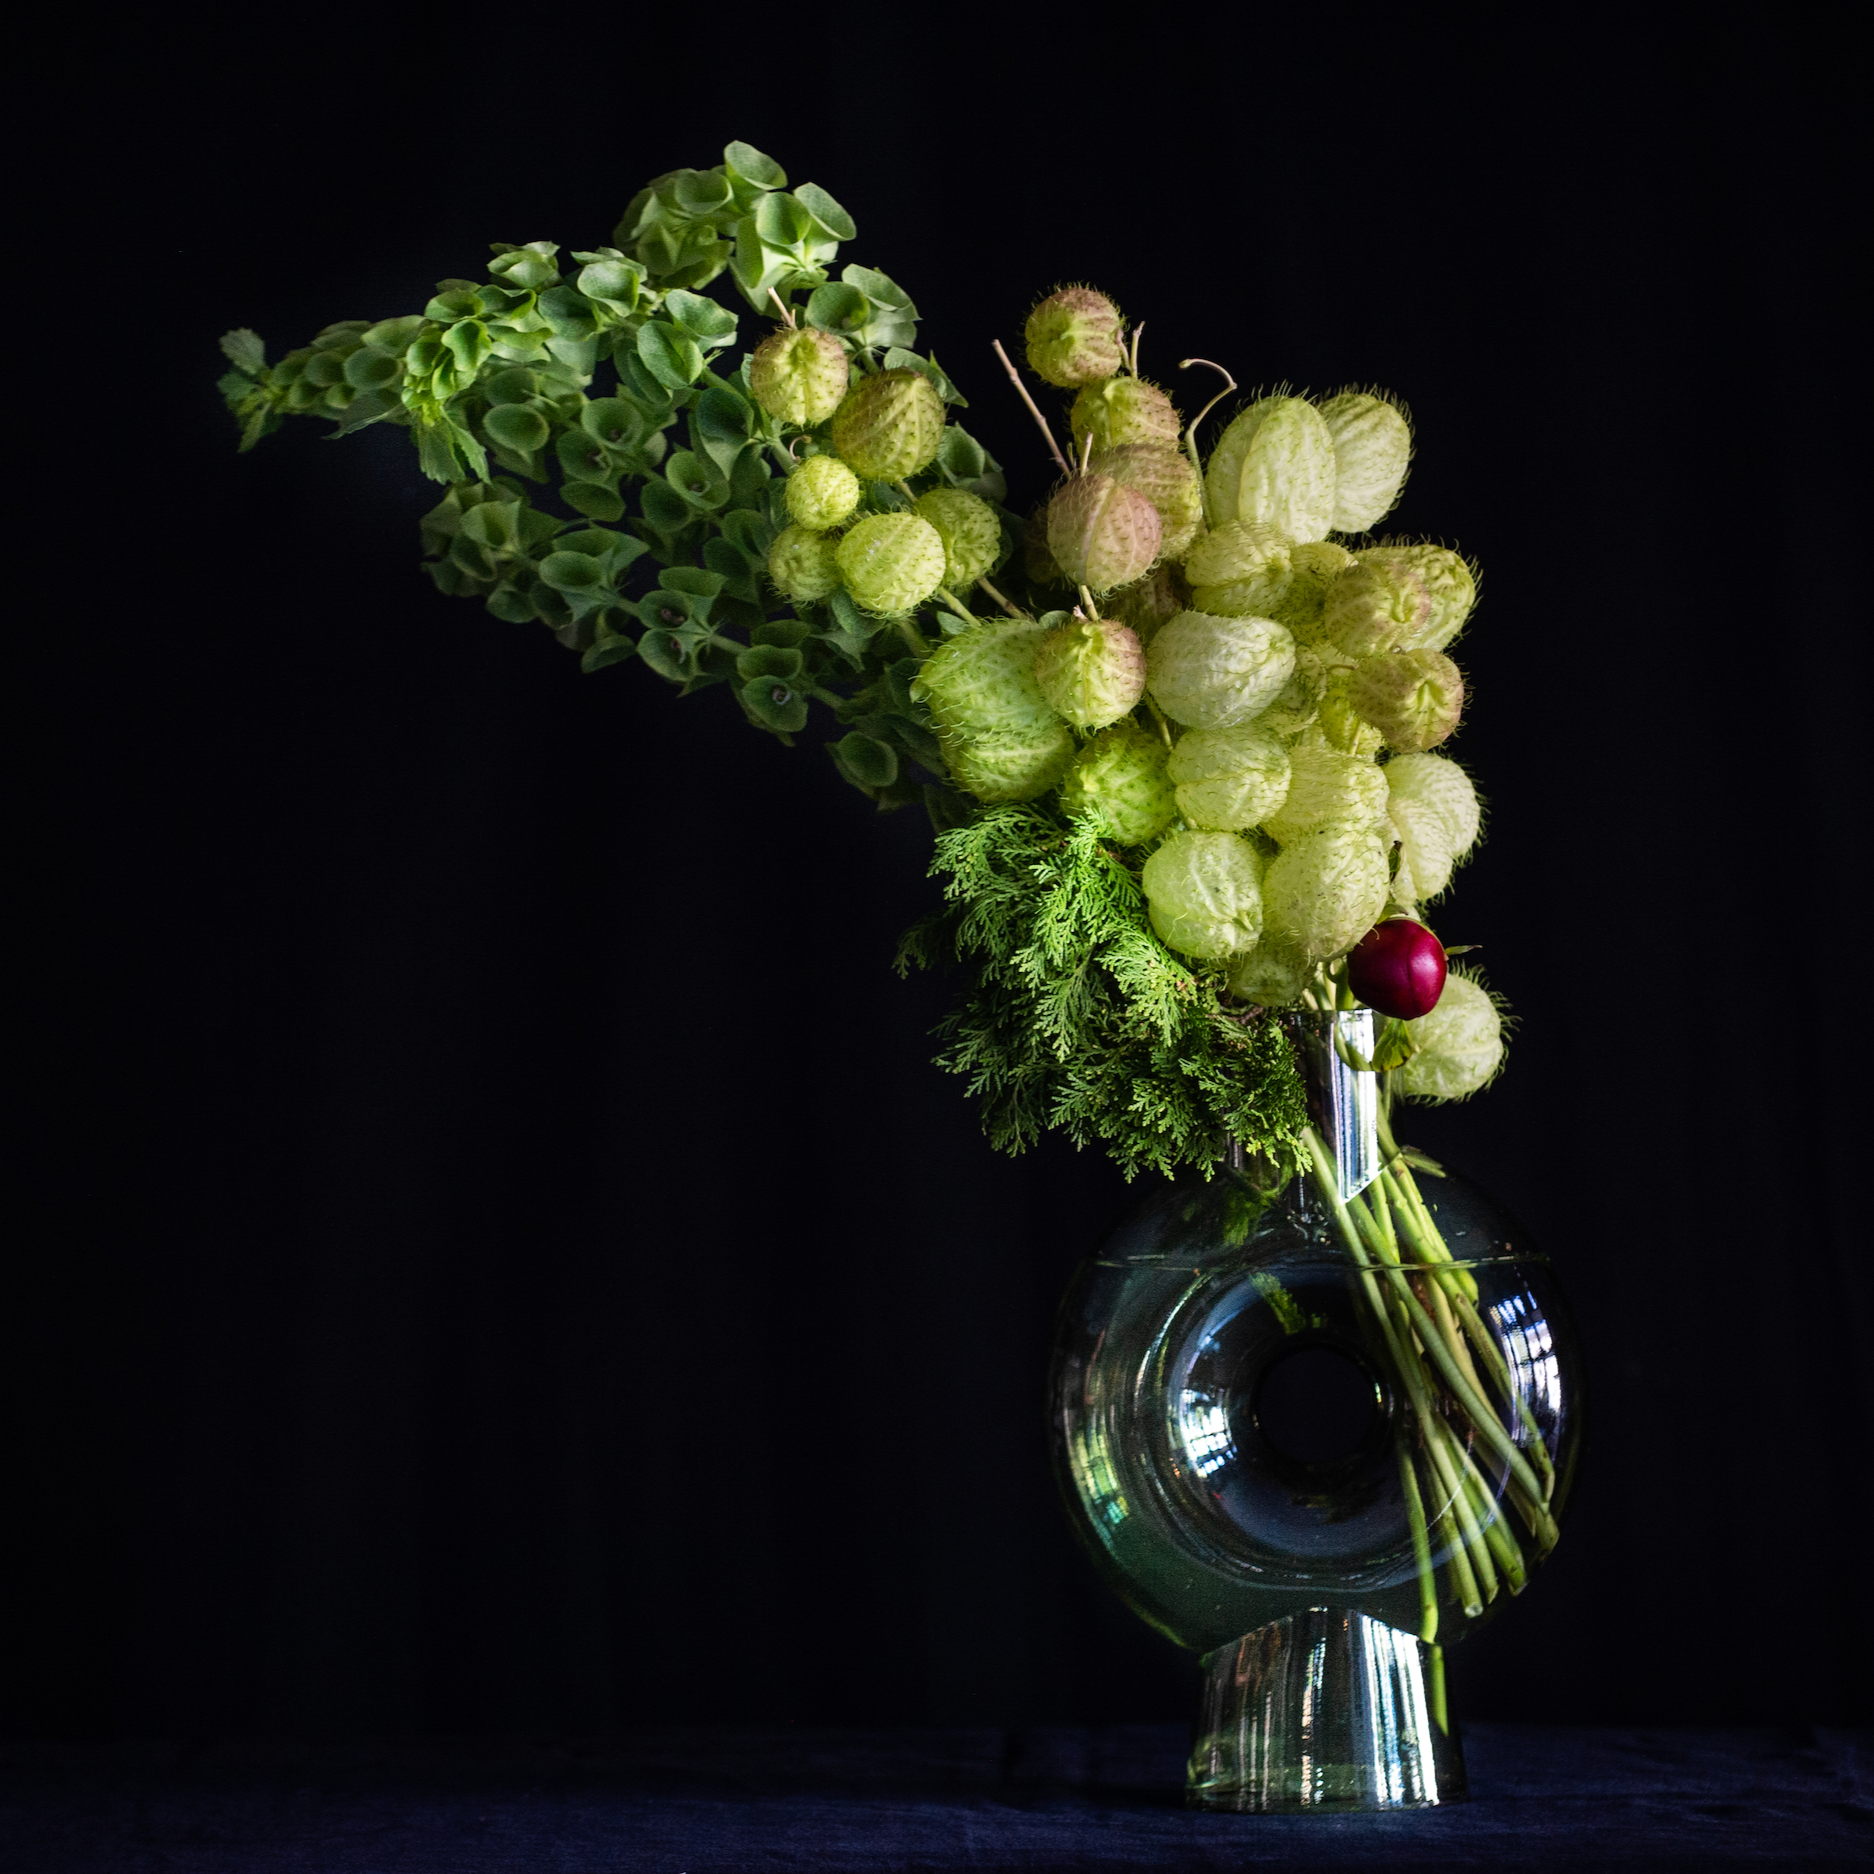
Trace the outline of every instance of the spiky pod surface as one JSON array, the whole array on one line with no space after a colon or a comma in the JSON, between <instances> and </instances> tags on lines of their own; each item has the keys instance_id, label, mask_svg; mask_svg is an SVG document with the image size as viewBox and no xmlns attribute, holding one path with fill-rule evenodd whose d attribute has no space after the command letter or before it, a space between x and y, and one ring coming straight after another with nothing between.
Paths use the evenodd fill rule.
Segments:
<instances>
[{"instance_id":1,"label":"spiky pod surface","mask_svg":"<svg viewBox=\"0 0 1874 1874\"><path fill-rule=\"evenodd\" d=\"M1385 847L1370 827L1331 826L1305 835L1282 849L1270 863L1264 881L1265 917L1271 930L1313 960L1330 958L1346 952L1382 914L1388 896L1389 874Z\"/></svg>"},{"instance_id":2,"label":"spiky pod surface","mask_svg":"<svg viewBox=\"0 0 1874 1874\"><path fill-rule=\"evenodd\" d=\"M828 598L842 584L837 559L838 540L794 524L780 531L769 549L768 576L782 596L797 604L814 603Z\"/></svg>"},{"instance_id":3,"label":"spiky pod surface","mask_svg":"<svg viewBox=\"0 0 1874 1874\"><path fill-rule=\"evenodd\" d=\"M1396 755L1383 770L1388 786L1388 817L1399 838L1402 859L1394 883L1394 899L1403 904L1430 902L1447 890L1455 865L1468 855L1480 831L1480 810L1472 784L1462 768L1452 760L1429 752Z\"/></svg>"},{"instance_id":4,"label":"spiky pod surface","mask_svg":"<svg viewBox=\"0 0 1874 1874\"><path fill-rule=\"evenodd\" d=\"M1180 559L1196 537L1203 518L1201 484L1187 459L1176 448L1152 443L1130 443L1094 456L1089 466L1093 475L1105 475L1144 496L1158 513L1162 527L1159 555L1173 561Z\"/></svg>"},{"instance_id":5,"label":"spiky pod surface","mask_svg":"<svg viewBox=\"0 0 1874 1874\"><path fill-rule=\"evenodd\" d=\"M1058 290L1038 304L1025 323L1025 349L1029 364L1047 383L1070 390L1117 374L1125 360L1120 343L1121 318L1117 308L1105 295L1081 285Z\"/></svg>"},{"instance_id":6,"label":"spiky pod surface","mask_svg":"<svg viewBox=\"0 0 1874 1874\"><path fill-rule=\"evenodd\" d=\"M1295 642L1287 629L1271 620L1223 618L1187 610L1161 628L1147 651L1148 689L1171 720L1196 728L1222 728L1251 718L1273 701L1294 674Z\"/></svg>"},{"instance_id":7,"label":"spiky pod surface","mask_svg":"<svg viewBox=\"0 0 1874 1874\"><path fill-rule=\"evenodd\" d=\"M1038 798L1061 780L1075 756L1077 745L1071 730L1056 718L1038 726L977 735L940 737L940 746L951 776L959 787L988 804L1020 802Z\"/></svg>"},{"instance_id":8,"label":"spiky pod surface","mask_svg":"<svg viewBox=\"0 0 1874 1874\"><path fill-rule=\"evenodd\" d=\"M1295 668L1288 682L1257 718L1259 724L1277 737L1294 738L1314 724L1318 717L1327 682L1327 669L1316 651L1298 644L1295 655Z\"/></svg>"},{"instance_id":9,"label":"spiky pod surface","mask_svg":"<svg viewBox=\"0 0 1874 1874\"><path fill-rule=\"evenodd\" d=\"M920 668L911 690L913 699L927 703L941 734L958 738L1065 729L1042 692L1034 674L1036 651L1048 627L1030 618L986 619L940 644Z\"/></svg>"},{"instance_id":10,"label":"spiky pod surface","mask_svg":"<svg viewBox=\"0 0 1874 1874\"><path fill-rule=\"evenodd\" d=\"M756 401L769 416L794 427L814 428L831 418L849 391L848 355L839 340L830 333L806 327L773 333L756 348L749 362L749 384Z\"/></svg>"},{"instance_id":11,"label":"spiky pod surface","mask_svg":"<svg viewBox=\"0 0 1874 1874\"><path fill-rule=\"evenodd\" d=\"M1168 395L1159 387L1136 377L1110 377L1083 386L1070 411L1070 424L1077 446L1091 438L1096 453L1133 444L1154 444L1176 449L1180 435L1180 418Z\"/></svg>"},{"instance_id":12,"label":"spiky pod surface","mask_svg":"<svg viewBox=\"0 0 1874 1874\"><path fill-rule=\"evenodd\" d=\"M1387 811L1388 793L1385 773L1373 763L1320 744L1303 744L1291 749L1291 780L1280 808L1260 820L1263 830L1285 847L1316 831L1338 826L1372 831Z\"/></svg>"},{"instance_id":13,"label":"spiky pod surface","mask_svg":"<svg viewBox=\"0 0 1874 1874\"><path fill-rule=\"evenodd\" d=\"M1184 573L1192 585L1194 607L1217 617L1276 617L1292 582L1294 541L1278 529L1262 522L1228 521L1216 527L1193 545L1184 558Z\"/></svg>"},{"instance_id":14,"label":"spiky pod surface","mask_svg":"<svg viewBox=\"0 0 1874 1874\"><path fill-rule=\"evenodd\" d=\"M1443 650L1460 634L1476 604L1477 584L1474 569L1452 549L1430 544L1405 543L1361 550L1355 557L1363 563L1396 564L1416 577L1427 594L1429 611L1411 639L1397 648Z\"/></svg>"},{"instance_id":15,"label":"spiky pod surface","mask_svg":"<svg viewBox=\"0 0 1874 1874\"><path fill-rule=\"evenodd\" d=\"M857 509L863 491L857 477L845 463L834 456L813 456L804 461L786 480L785 503L792 522L812 532L823 532L842 526Z\"/></svg>"},{"instance_id":16,"label":"spiky pod surface","mask_svg":"<svg viewBox=\"0 0 1874 1874\"><path fill-rule=\"evenodd\" d=\"M932 525L942 539L945 552L943 585L955 594L964 594L992 570L1001 550L1001 524L993 509L979 497L964 489L940 488L919 496L911 510Z\"/></svg>"},{"instance_id":17,"label":"spiky pod surface","mask_svg":"<svg viewBox=\"0 0 1874 1874\"><path fill-rule=\"evenodd\" d=\"M840 539L836 554L840 578L856 603L870 613L885 616L904 614L928 599L942 581L945 557L943 543L935 528L912 513L873 514L857 523Z\"/></svg>"},{"instance_id":18,"label":"spiky pod surface","mask_svg":"<svg viewBox=\"0 0 1874 1874\"><path fill-rule=\"evenodd\" d=\"M1116 618L1134 630L1143 645L1148 646L1164 624L1192 605L1187 583L1176 566L1162 562L1141 579L1113 593L1106 602L1107 615Z\"/></svg>"},{"instance_id":19,"label":"spiky pod surface","mask_svg":"<svg viewBox=\"0 0 1874 1874\"><path fill-rule=\"evenodd\" d=\"M922 472L935 458L944 430L944 409L938 391L925 376L907 367L888 370L859 380L833 413L831 435L834 448L862 480L894 483Z\"/></svg>"},{"instance_id":20,"label":"spiky pod surface","mask_svg":"<svg viewBox=\"0 0 1874 1874\"><path fill-rule=\"evenodd\" d=\"M1297 543L1323 540L1334 524L1337 472L1332 437L1318 410L1301 397L1278 395L1261 399L1233 419L1220 438L1206 469L1207 504L1213 527L1237 519L1272 525Z\"/></svg>"},{"instance_id":21,"label":"spiky pod surface","mask_svg":"<svg viewBox=\"0 0 1874 1874\"><path fill-rule=\"evenodd\" d=\"M1290 942L1273 932L1265 923L1264 933L1254 948L1233 962L1228 980L1229 991L1239 999L1265 1007L1282 1008L1294 1005L1312 980L1313 962Z\"/></svg>"},{"instance_id":22,"label":"spiky pod surface","mask_svg":"<svg viewBox=\"0 0 1874 1874\"><path fill-rule=\"evenodd\" d=\"M1261 860L1254 846L1233 832L1181 831L1169 836L1147 859L1141 878L1152 925L1169 948L1201 960L1217 960L1254 947L1262 928Z\"/></svg>"},{"instance_id":23,"label":"spiky pod surface","mask_svg":"<svg viewBox=\"0 0 1874 1874\"><path fill-rule=\"evenodd\" d=\"M1380 732L1386 743L1400 751L1420 751L1436 746L1454 731L1462 715L1465 691L1461 673L1451 659L1436 651L1405 651L1369 656L1357 664L1347 694L1358 715Z\"/></svg>"},{"instance_id":24,"label":"spiky pod surface","mask_svg":"<svg viewBox=\"0 0 1874 1874\"><path fill-rule=\"evenodd\" d=\"M1048 548L1067 581L1101 594L1141 578L1159 557L1164 528L1158 511L1147 497L1104 474L1089 474L1068 480L1053 496L1048 507Z\"/></svg>"},{"instance_id":25,"label":"spiky pod surface","mask_svg":"<svg viewBox=\"0 0 1874 1874\"><path fill-rule=\"evenodd\" d=\"M1035 658L1035 677L1043 694L1058 714L1082 732L1102 729L1127 715L1140 702L1145 686L1145 654L1135 633L1115 620L1076 618L1052 627L1040 641Z\"/></svg>"},{"instance_id":26,"label":"spiky pod surface","mask_svg":"<svg viewBox=\"0 0 1874 1874\"><path fill-rule=\"evenodd\" d=\"M1129 718L1106 728L1081 750L1060 785L1062 807L1072 818L1096 813L1122 844L1144 844L1169 826L1180 810L1167 769L1169 752L1160 739Z\"/></svg>"},{"instance_id":27,"label":"spiky pod surface","mask_svg":"<svg viewBox=\"0 0 1874 1874\"><path fill-rule=\"evenodd\" d=\"M1237 832L1255 826L1280 807L1289 789L1291 760L1285 747L1257 721L1217 729L1191 729L1181 736L1170 753L1167 773L1175 784L1178 811L1197 828Z\"/></svg>"},{"instance_id":28,"label":"spiky pod surface","mask_svg":"<svg viewBox=\"0 0 1874 1874\"><path fill-rule=\"evenodd\" d=\"M1406 1025L1417 1050L1399 1071L1401 1089L1411 1097L1438 1102L1462 1099L1484 1087L1501 1068L1504 1055L1503 1022L1499 1011L1489 994L1473 978L1454 970L1447 978L1439 1002L1430 1013Z\"/></svg>"},{"instance_id":29,"label":"spiky pod surface","mask_svg":"<svg viewBox=\"0 0 1874 1874\"><path fill-rule=\"evenodd\" d=\"M1339 575L1327 590L1322 615L1322 632L1326 638L1355 659L1412 645L1430 616L1430 597L1417 573L1397 555L1356 562Z\"/></svg>"},{"instance_id":30,"label":"spiky pod surface","mask_svg":"<svg viewBox=\"0 0 1874 1874\"><path fill-rule=\"evenodd\" d=\"M1346 390L1320 404L1320 412L1332 440L1336 463L1336 492L1332 526L1335 531L1358 534L1371 528L1398 503L1413 451L1409 420L1391 400L1367 391Z\"/></svg>"}]
</instances>

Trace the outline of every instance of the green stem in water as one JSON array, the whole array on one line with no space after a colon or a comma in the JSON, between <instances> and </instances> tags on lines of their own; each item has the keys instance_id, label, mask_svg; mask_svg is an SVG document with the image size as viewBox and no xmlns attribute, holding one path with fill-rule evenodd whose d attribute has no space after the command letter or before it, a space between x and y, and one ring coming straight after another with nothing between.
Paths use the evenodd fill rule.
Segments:
<instances>
[{"instance_id":1,"label":"green stem in water","mask_svg":"<svg viewBox=\"0 0 1874 1874\"><path fill-rule=\"evenodd\" d=\"M1429 1648L1429 1667L1427 1691L1432 1715L1442 1734L1449 1734L1444 1660L1442 1645L1433 1644Z\"/></svg>"},{"instance_id":2,"label":"green stem in water","mask_svg":"<svg viewBox=\"0 0 1874 1874\"><path fill-rule=\"evenodd\" d=\"M1438 1628L1438 1612L1434 1571L1424 1505L1410 1453L1402 1440L1398 1452L1403 1492L1406 1504L1420 1591L1421 1618L1419 1637L1428 1644L1436 1639Z\"/></svg>"}]
</instances>

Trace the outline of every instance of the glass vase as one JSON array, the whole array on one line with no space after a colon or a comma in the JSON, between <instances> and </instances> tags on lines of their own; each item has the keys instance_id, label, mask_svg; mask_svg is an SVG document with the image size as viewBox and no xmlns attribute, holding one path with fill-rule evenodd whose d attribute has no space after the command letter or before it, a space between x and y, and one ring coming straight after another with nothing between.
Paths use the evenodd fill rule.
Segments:
<instances>
[{"instance_id":1,"label":"glass vase","mask_svg":"<svg viewBox=\"0 0 1874 1874\"><path fill-rule=\"evenodd\" d=\"M1478 1627L1521 1590L1555 1543L1581 1440L1580 1364L1551 1268L1501 1210L1472 1186L1395 1144L1376 1073L1370 1010L1287 1018L1305 1069L1312 1124L1305 1170L1287 1177L1237 1149L1214 1177L1162 1185L1076 1275L1062 1304L1050 1406L1058 1473L1074 1519L1110 1584L1155 1628L1202 1655L1204 1681L1186 1785L1193 1806L1236 1811L1413 1809L1462 1798L1466 1775L1445 1699L1443 1646Z\"/></svg>"}]
</instances>

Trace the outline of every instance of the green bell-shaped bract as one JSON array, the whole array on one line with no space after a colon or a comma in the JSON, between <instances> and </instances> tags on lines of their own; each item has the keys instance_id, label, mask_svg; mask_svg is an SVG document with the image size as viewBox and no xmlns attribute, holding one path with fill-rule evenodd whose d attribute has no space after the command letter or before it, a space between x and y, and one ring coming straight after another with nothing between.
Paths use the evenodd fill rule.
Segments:
<instances>
[{"instance_id":1,"label":"green bell-shaped bract","mask_svg":"<svg viewBox=\"0 0 1874 1874\"><path fill-rule=\"evenodd\" d=\"M1069 390L1115 375L1125 360L1119 338L1122 322L1117 308L1104 294L1079 286L1061 289L1040 302L1028 318L1025 329L1026 355L1031 368L1048 383Z\"/></svg>"},{"instance_id":2,"label":"green bell-shaped bract","mask_svg":"<svg viewBox=\"0 0 1874 1874\"><path fill-rule=\"evenodd\" d=\"M1385 848L1370 827L1333 826L1304 836L1282 849L1270 863L1263 883L1267 926L1305 956L1318 960L1343 955L1379 919L1387 900L1390 880Z\"/></svg>"},{"instance_id":3,"label":"green bell-shaped bract","mask_svg":"<svg viewBox=\"0 0 1874 1874\"><path fill-rule=\"evenodd\" d=\"M1105 729L1080 751L1059 787L1063 809L1071 816L1097 814L1121 843L1136 846L1154 837L1172 822L1179 810L1167 769L1168 752L1162 740L1128 718Z\"/></svg>"},{"instance_id":4,"label":"green bell-shaped bract","mask_svg":"<svg viewBox=\"0 0 1874 1874\"><path fill-rule=\"evenodd\" d=\"M1083 386L1072 407L1069 419L1078 450L1090 436L1096 453L1134 444L1155 444L1176 449L1180 435L1180 418L1168 395L1156 385L1131 376L1115 376Z\"/></svg>"},{"instance_id":5,"label":"green bell-shaped bract","mask_svg":"<svg viewBox=\"0 0 1874 1874\"><path fill-rule=\"evenodd\" d=\"M1261 399L1237 416L1222 434L1206 468L1207 507L1213 528L1238 519L1270 524L1297 542L1320 541L1333 528L1337 475L1332 436L1320 413L1303 398L1279 395Z\"/></svg>"},{"instance_id":6,"label":"green bell-shaped bract","mask_svg":"<svg viewBox=\"0 0 1874 1874\"><path fill-rule=\"evenodd\" d=\"M1333 443L1336 465L1336 494L1332 528L1343 533L1362 533L1373 527L1398 502L1412 454L1412 435L1406 416L1388 399L1370 392L1347 390L1325 401L1319 408Z\"/></svg>"},{"instance_id":7,"label":"green bell-shaped bract","mask_svg":"<svg viewBox=\"0 0 1874 1874\"><path fill-rule=\"evenodd\" d=\"M1373 762L1336 750L1322 742L1303 741L1290 750L1291 780L1280 808L1260 821L1263 830L1285 847L1312 833L1334 825L1371 830L1386 812L1388 795L1385 773Z\"/></svg>"},{"instance_id":8,"label":"green bell-shaped bract","mask_svg":"<svg viewBox=\"0 0 1874 1874\"><path fill-rule=\"evenodd\" d=\"M749 361L749 385L757 403L770 416L787 425L803 429L816 427L831 418L849 392L849 362L845 348L834 335L808 327L774 332L755 349Z\"/></svg>"},{"instance_id":9,"label":"green bell-shaped bract","mask_svg":"<svg viewBox=\"0 0 1874 1874\"><path fill-rule=\"evenodd\" d=\"M1196 728L1221 728L1251 718L1272 703L1294 673L1295 642L1285 627L1263 618L1223 618L1187 610L1161 628L1147 651L1148 687L1161 708L1175 721Z\"/></svg>"},{"instance_id":10,"label":"green bell-shaped bract","mask_svg":"<svg viewBox=\"0 0 1874 1874\"><path fill-rule=\"evenodd\" d=\"M1416 1050L1399 1071L1399 1085L1408 1096L1430 1101L1459 1100L1483 1088L1501 1068L1504 1052L1502 1017L1489 995L1478 983L1454 970L1447 976L1439 1002L1430 1013L1406 1024Z\"/></svg>"},{"instance_id":11,"label":"green bell-shaped bract","mask_svg":"<svg viewBox=\"0 0 1874 1874\"><path fill-rule=\"evenodd\" d=\"M831 434L834 449L863 480L894 483L922 472L935 459L945 427L941 396L928 378L906 366L862 378L849 392L833 414Z\"/></svg>"},{"instance_id":12,"label":"green bell-shaped bract","mask_svg":"<svg viewBox=\"0 0 1874 1874\"><path fill-rule=\"evenodd\" d=\"M1061 781L1078 748L1071 730L1056 718L1042 725L967 736L946 735L939 741L948 770L959 788L987 803L1018 802L1038 797Z\"/></svg>"},{"instance_id":13,"label":"green bell-shaped bract","mask_svg":"<svg viewBox=\"0 0 1874 1874\"><path fill-rule=\"evenodd\" d=\"M1044 697L1059 715L1083 732L1101 729L1129 714L1145 693L1146 656L1135 633L1112 619L1069 618L1052 626L1038 643L1034 674Z\"/></svg>"},{"instance_id":14,"label":"green bell-shaped bract","mask_svg":"<svg viewBox=\"0 0 1874 1874\"><path fill-rule=\"evenodd\" d=\"M943 542L945 553L944 585L952 594L964 595L993 568L1001 550L1001 524L994 510L978 496L959 488L939 488L918 496L912 511L935 527Z\"/></svg>"},{"instance_id":15,"label":"green bell-shaped bract","mask_svg":"<svg viewBox=\"0 0 1874 1874\"><path fill-rule=\"evenodd\" d=\"M1361 717L1379 731L1387 744L1403 752L1430 749L1451 734L1461 718L1465 691L1461 674L1451 659L1436 651L1406 651L1369 656L1358 663L1348 689L1349 701Z\"/></svg>"},{"instance_id":16,"label":"green bell-shaped bract","mask_svg":"<svg viewBox=\"0 0 1874 1874\"><path fill-rule=\"evenodd\" d=\"M768 576L782 596L799 605L827 599L841 584L837 558L838 541L831 536L812 532L798 525L791 525L778 534L769 549Z\"/></svg>"},{"instance_id":17,"label":"green bell-shaped bract","mask_svg":"<svg viewBox=\"0 0 1874 1874\"><path fill-rule=\"evenodd\" d=\"M1037 649L1048 627L1039 621L1023 618L982 620L941 644L921 666L911 687L911 699L926 703L941 733L962 738L990 735L1021 735L1065 728L1036 681L1034 670Z\"/></svg>"},{"instance_id":18,"label":"green bell-shaped bract","mask_svg":"<svg viewBox=\"0 0 1874 1874\"><path fill-rule=\"evenodd\" d=\"M855 525L839 541L836 558L841 580L856 603L870 613L889 616L908 612L931 596L943 580L944 546L936 529L913 513L893 513L866 517Z\"/></svg>"},{"instance_id":19,"label":"green bell-shaped bract","mask_svg":"<svg viewBox=\"0 0 1874 1874\"><path fill-rule=\"evenodd\" d=\"M1148 857L1141 877L1151 923L1168 948L1204 961L1220 959L1253 947L1262 931L1261 857L1250 842L1231 832L1183 831L1172 834Z\"/></svg>"},{"instance_id":20,"label":"green bell-shaped bract","mask_svg":"<svg viewBox=\"0 0 1874 1874\"><path fill-rule=\"evenodd\" d=\"M790 474L785 485L785 502L792 521L812 532L823 532L843 525L855 513L862 495L861 483L851 469L835 456L811 456Z\"/></svg>"},{"instance_id":21,"label":"green bell-shaped bract","mask_svg":"<svg viewBox=\"0 0 1874 1874\"><path fill-rule=\"evenodd\" d=\"M1188 730L1169 753L1168 774L1175 784L1178 812L1196 827L1211 830L1239 831L1257 825L1279 808L1289 788L1290 758L1282 744L1255 720L1224 728Z\"/></svg>"}]
</instances>

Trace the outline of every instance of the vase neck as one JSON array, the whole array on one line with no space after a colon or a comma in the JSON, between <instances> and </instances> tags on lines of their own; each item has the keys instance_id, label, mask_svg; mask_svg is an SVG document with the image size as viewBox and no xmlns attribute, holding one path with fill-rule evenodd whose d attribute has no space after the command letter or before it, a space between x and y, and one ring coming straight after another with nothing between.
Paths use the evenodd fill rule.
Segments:
<instances>
[{"instance_id":1,"label":"vase neck","mask_svg":"<svg viewBox=\"0 0 1874 1874\"><path fill-rule=\"evenodd\" d=\"M1309 1120L1335 1162L1340 1197L1344 1202L1359 1193L1378 1176L1381 1164L1378 1136L1378 1074L1355 1063L1371 1061L1376 1044L1374 1011L1364 1008L1333 1012L1297 1010L1283 1014L1283 1024L1297 1050L1306 1092Z\"/></svg>"}]
</instances>

